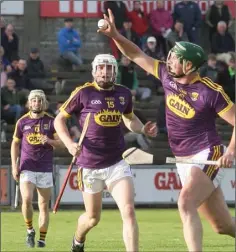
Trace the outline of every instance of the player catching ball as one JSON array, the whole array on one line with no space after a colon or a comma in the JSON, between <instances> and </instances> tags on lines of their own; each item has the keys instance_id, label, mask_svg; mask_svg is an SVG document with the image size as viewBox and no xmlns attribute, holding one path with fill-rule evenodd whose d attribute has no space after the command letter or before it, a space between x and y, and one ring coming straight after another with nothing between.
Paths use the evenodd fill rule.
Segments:
<instances>
[{"instance_id":1,"label":"player catching ball","mask_svg":"<svg viewBox=\"0 0 236 252\"><path fill-rule=\"evenodd\" d=\"M235 219L231 217L229 210L224 199L220 184L224 174L224 168L231 168L235 155L235 106L226 94L221 86L215 83L208 78L201 78L198 73L198 70L205 61L206 56L202 48L198 45L187 42L177 42L175 46L170 50L166 62L161 62L148 56L133 43L121 35L116 29L112 12L109 10L109 17L103 15L108 24L108 29L99 29L98 31L112 38L122 53L146 71L161 80L165 91L166 107L166 117L169 141L172 151L176 157L183 157L204 160L218 160L219 167L187 164L177 164L177 168L183 187L179 196L178 205L179 211L183 224L184 237L189 251L193 252L202 251L202 241L203 237L202 224L199 216L199 212L205 216L210 223L213 229L218 233L235 237ZM231 140L227 148L224 147L217 133L215 121L218 115L234 127Z\"/></svg>"},{"instance_id":2,"label":"player catching ball","mask_svg":"<svg viewBox=\"0 0 236 252\"><path fill-rule=\"evenodd\" d=\"M12 176L16 181L20 180L20 189L22 200L22 212L27 228L27 234L26 243L28 247L35 247L35 230L33 226L33 212L32 201L35 188L37 189L38 196L39 216L39 228L40 236L36 246L41 247L45 247L45 240L49 223L49 203L53 181L52 171L53 167L53 148L61 146L63 145L56 135L54 127L54 118L45 112L47 108L46 96L42 90L32 90L28 96L29 111L17 121L11 146ZM17 160L20 155L20 162L18 166Z\"/></svg>"}]
</instances>

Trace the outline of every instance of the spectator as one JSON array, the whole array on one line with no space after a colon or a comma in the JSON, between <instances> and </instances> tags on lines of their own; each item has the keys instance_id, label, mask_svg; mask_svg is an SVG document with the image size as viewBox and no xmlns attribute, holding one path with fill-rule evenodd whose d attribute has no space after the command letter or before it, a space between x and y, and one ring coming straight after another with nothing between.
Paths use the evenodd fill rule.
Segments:
<instances>
[{"instance_id":1,"label":"spectator","mask_svg":"<svg viewBox=\"0 0 236 252\"><path fill-rule=\"evenodd\" d=\"M225 93L229 96L232 101L235 101L235 84L231 78L229 73L228 66L224 61L218 61L216 65L218 74L217 77L216 82L223 86Z\"/></svg>"},{"instance_id":2,"label":"spectator","mask_svg":"<svg viewBox=\"0 0 236 252\"><path fill-rule=\"evenodd\" d=\"M235 83L236 67L236 57L235 53L230 53L230 58L228 64L228 68L231 80L234 82L232 83Z\"/></svg>"},{"instance_id":3,"label":"spectator","mask_svg":"<svg viewBox=\"0 0 236 252\"><path fill-rule=\"evenodd\" d=\"M30 80L28 76L27 65L26 61L22 59L18 60L17 69L8 74L8 79L9 77L15 80L16 84L16 88L17 90L25 92L26 96L27 95L29 91L27 91L32 89L32 86Z\"/></svg>"},{"instance_id":4,"label":"spectator","mask_svg":"<svg viewBox=\"0 0 236 252\"><path fill-rule=\"evenodd\" d=\"M141 45L143 49L145 44L149 27L147 15L142 11L140 1L134 1L134 7L133 11L129 12L128 15L129 18L132 23L132 28L134 32L138 35L141 40Z\"/></svg>"},{"instance_id":5,"label":"spectator","mask_svg":"<svg viewBox=\"0 0 236 252\"><path fill-rule=\"evenodd\" d=\"M58 35L58 41L60 53L61 57L68 61L72 64L74 69L78 68L76 67L82 64L82 59L79 50L81 47L81 42L80 37L78 33L73 27L73 19L71 18L66 18L65 21L65 27L61 29Z\"/></svg>"},{"instance_id":6,"label":"spectator","mask_svg":"<svg viewBox=\"0 0 236 252\"><path fill-rule=\"evenodd\" d=\"M230 57L229 52L235 51L235 42L232 36L227 30L227 25L224 21L220 21L217 25L217 32L213 34L212 41L212 53L218 54L217 55L217 60L224 60L227 64Z\"/></svg>"},{"instance_id":7,"label":"spectator","mask_svg":"<svg viewBox=\"0 0 236 252\"><path fill-rule=\"evenodd\" d=\"M165 60L164 50L163 50L162 46L157 44L157 41L155 37L151 36L152 37L148 37L146 47L144 50L145 53L151 57L152 57L159 60ZM155 85L157 89L157 93L163 94L163 90L162 86L161 81L152 75L148 73L147 74L147 78Z\"/></svg>"},{"instance_id":8,"label":"spectator","mask_svg":"<svg viewBox=\"0 0 236 252\"><path fill-rule=\"evenodd\" d=\"M28 76L32 85L32 88L35 89L41 89L45 91L51 91L54 89L54 85L50 83L46 80L46 74L44 69L44 65L40 58L39 51L37 48L32 48L30 52L29 58L27 64Z\"/></svg>"},{"instance_id":9,"label":"spectator","mask_svg":"<svg viewBox=\"0 0 236 252\"><path fill-rule=\"evenodd\" d=\"M105 1L104 7L105 11L105 12L108 16L108 9L112 9L111 10L113 14L115 19L114 18L115 24L117 29L120 30L123 28L123 24L125 20L126 20L128 16L127 14L127 10L125 5L123 1Z\"/></svg>"},{"instance_id":10,"label":"spectator","mask_svg":"<svg viewBox=\"0 0 236 252\"><path fill-rule=\"evenodd\" d=\"M211 42L213 34L217 31L217 25L220 21L224 21L226 24L228 28L232 25L232 17L229 10L228 6L224 4L224 1L216 1L208 10L205 18L206 22L209 27L209 37Z\"/></svg>"},{"instance_id":11,"label":"spectator","mask_svg":"<svg viewBox=\"0 0 236 252\"><path fill-rule=\"evenodd\" d=\"M139 87L139 83L138 81L137 74L130 60L123 55L122 55L118 73L117 82L125 86L130 89L132 94L134 98L142 101L149 100L151 97L151 91L149 88L143 87Z\"/></svg>"},{"instance_id":12,"label":"spectator","mask_svg":"<svg viewBox=\"0 0 236 252\"><path fill-rule=\"evenodd\" d=\"M174 6L174 10L173 14L174 22L176 22L176 20L182 20L184 25L184 31L187 33L188 39L190 42L198 44L200 43L199 38L199 32L202 20L201 11L198 5L198 4L193 1L192 1L185 0L178 3Z\"/></svg>"},{"instance_id":13,"label":"spectator","mask_svg":"<svg viewBox=\"0 0 236 252\"><path fill-rule=\"evenodd\" d=\"M7 122L6 121L1 119L1 141L2 143L7 142L6 132L7 130Z\"/></svg>"},{"instance_id":14,"label":"spectator","mask_svg":"<svg viewBox=\"0 0 236 252\"><path fill-rule=\"evenodd\" d=\"M134 43L138 46L141 47L141 41L139 37L136 32L132 29L132 22L127 18L128 19L124 20L123 25L123 29L120 30L122 31L120 31L122 35Z\"/></svg>"},{"instance_id":15,"label":"spectator","mask_svg":"<svg viewBox=\"0 0 236 252\"><path fill-rule=\"evenodd\" d=\"M164 1L162 0L158 0L157 3L157 8L150 13L150 23L152 30L153 34L161 43L164 50L165 56L167 53L166 46L166 42L164 38L164 36L165 38L173 25L173 20L171 15L170 12L164 9Z\"/></svg>"},{"instance_id":16,"label":"spectator","mask_svg":"<svg viewBox=\"0 0 236 252\"><path fill-rule=\"evenodd\" d=\"M22 106L19 104L22 104L26 99L26 97L23 97L23 95L17 91L16 86L16 84L14 80L10 78L9 77L6 83L6 86L1 89L1 103L3 110L3 117L7 116L8 120L11 117L15 122L19 119L22 114L23 110Z\"/></svg>"},{"instance_id":17,"label":"spectator","mask_svg":"<svg viewBox=\"0 0 236 252\"><path fill-rule=\"evenodd\" d=\"M1 35L1 39L3 35L4 34L5 30L6 23L3 17L0 17L0 23Z\"/></svg>"},{"instance_id":18,"label":"spectator","mask_svg":"<svg viewBox=\"0 0 236 252\"><path fill-rule=\"evenodd\" d=\"M10 65L11 65L11 67L12 71L13 71L17 70L18 66L18 63L20 58L17 56L15 57L13 57L13 58Z\"/></svg>"},{"instance_id":19,"label":"spectator","mask_svg":"<svg viewBox=\"0 0 236 252\"><path fill-rule=\"evenodd\" d=\"M173 46L174 48L175 43L181 41L189 41L186 32L184 32L184 25L182 21L178 20L176 20L172 30L167 36L166 38L168 47L168 52Z\"/></svg>"},{"instance_id":20,"label":"spectator","mask_svg":"<svg viewBox=\"0 0 236 252\"><path fill-rule=\"evenodd\" d=\"M10 24L9 23L6 27L6 28L2 37L1 44L3 47L5 52L5 56L7 59L7 60L11 62L14 57L17 56L18 56L19 45L19 41L18 37L14 31L14 27Z\"/></svg>"},{"instance_id":21,"label":"spectator","mask_svg":"<svg viewBox=\"0 0 236 252\"><path fill-rule=\"evenodd\" d=\"M152 57L159 60L165 60L164 50L163 50L162 46L157 44L157 39L155 37L151 36L149 37L148 37L144 51L147 54L151 57Z\"/></svg>"},{"instance_id":22,"label":"spectator","mask_svg":"<svg viewBox=\"0 0 236 252\"><path fill-rule=\"evenodd\" d=\"M5 86L7 79L7 74L4 67L3 63L0 61L0 72L1 72L0 76L1 88Z\"/></svg>"},{"instance_id":23,"label":"spectator","mask_svg":"<svg viewBox=\"0 0 236 252\"><path fill-rule=\"evenodd\" d=\"M5 52L3 47L1 45L0 47L0 58L2 65L3 63L4 68L5 68L10 65L10 61L5 57Z\"/></svg>"},{"instance_id":24,"label":"spectator","mask_svg":"<svg viewBox=\"0 0 236 252\"><path fill-rule=\"evenodd\" d=\"M216 67L217 62L216 55L214 54L210 54L209 53L208 58L207 64L206 64L200 68L200 76L202 77L206 77L210 78L214 83L217 79L217 77L218 73Z\"/></svg>"},{"instance_id":25,"label":"spectator","mask_svg":"<svg viewBox=\"0 0 236 252\"><path fill-rule=\"evenodd\" d=\"M111 10L114 16L114 19L117 30L120 31L122 28L123 30L123 25L124 21L128 18L126 6L123 1L105 1L104 6L105 12L108 16L108 9L112 9ZM121 58L120 57L120 54L116 46L116 45L112 39L110 39L110 45L113 56L117 59Z\"/></svg>"}]
</instances>

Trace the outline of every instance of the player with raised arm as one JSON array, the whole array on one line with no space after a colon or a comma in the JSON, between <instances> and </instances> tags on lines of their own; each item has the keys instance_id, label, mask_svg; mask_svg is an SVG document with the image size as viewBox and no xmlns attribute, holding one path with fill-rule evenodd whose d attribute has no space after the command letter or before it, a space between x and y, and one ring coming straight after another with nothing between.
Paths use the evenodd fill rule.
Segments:
<instances>
[{"instance_id":1,"label":"player with raised arm","mask_svg":"<svg viewBox=\"0 0 236 252\"><path fill-rule=\"evenodd\" d=\"M11 147L12 174L14 179L20 182L20 190L22 198L22 212L27 228L27 234L26 243L28 247L35 247L35 230L33 227L33 212L32 201L35 188L37 189L38 196L39 218L39 227L40 237L37 243L37 247L45 247L45 240L49 224L49 203L51 192L51 188L53 185L53 177L52 173L53 165L53 148L59 146L63 145L56 135L54 127L54 118L45 112L47 108L46 96L42 90L32 90L29 95L28 100L29 108L29 112L27 113L18 120L16 124ZM17 162L18 157L20 157L20 162L18 166Z\"/></svg>"},{"instance_id":2,"label":"player with raised arm","mask_svg":"<svg viewBox=\"0 0 236 252\"><path fill-rule=\"evenodd\" d=\"M177 164L177 168L183 187L180 194L178 202L178 206L183 225L184 237L189 251L193 252L198 251L202 251L202 238L203 234L201 221L198 212L202 213L210 223L212 227L217 233L224 234L235 237L235 219L231 217L229 210L224 199L220 184L224 174L224 168L232 167L233 162L235 155L235 106L226 94L221 86L213 82L208 78L201 78L198 73L198 69L205 61L205 54L203 50L200 46L187 42L177 42L175 46L170 50L166 62L161 62L148 56L143 52L134 44L121 35L116 29L112 13L109 9L109 18L105 14L103 18L107 21L108 25L107 29L99 29L98 31L112 38L115 42L121 52L146 71L161 80L165 91L166 107L166 117L169 141L172 151L176 157L182 157L205 160L218 160L219 167L187 164ZM215 120L218 115L234 127L231 140L227 148L223 146L216 130Z\"/></svg>"},{"instance_id":3,"label":"player with raised arm","mask_svg":"<svg viewBox=\"0 0 236 252\"><path fill-rule=\"evenodd\" d=\"M118 68L116 60L113 55L105 54L101 54L96 56L92 64L92 74L95 82L86 84L80 87L76 88L69 98L60 109L60 111L55 120L55 128L58 134L70 153L74 156L80 154L77 158L76 164L78 165L78 187L82 191L86 212L78 218L78 226L73 239L71 252L83 252L87 232L99 223L102 206L102 193L106 185L117 204L120 211L123 222L123 235L126 251L133 252L138 252L138 226L136 220L134 206L134 186L130 167L122 158L125 146L122 128L122 119L127 128L135 132L153 137L157 134L156 124L149 122L144 126L133 112L132 96L130 90L123 86L115 83ZM91 113L90 123L81 150L77 146L70 137L66 124L66 119L75 113L81 130L88 112Z\"/></svg>"}]
</instances>

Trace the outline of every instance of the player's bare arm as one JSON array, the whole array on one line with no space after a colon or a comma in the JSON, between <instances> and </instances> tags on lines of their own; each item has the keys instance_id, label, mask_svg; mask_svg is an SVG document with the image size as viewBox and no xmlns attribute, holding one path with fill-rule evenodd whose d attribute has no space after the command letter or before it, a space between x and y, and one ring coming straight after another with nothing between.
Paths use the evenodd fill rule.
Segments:
<instances>
[{"instance_id":1,"label":"player's bare arm","mask_svg":"<svg viewBox=\"0 0 236 252\"><path fill-rule=\"evenodd\" d=\"M54 126L58 136L59 136L61 140L64 144L72 156L78 156L80 153L80 149L75 142L71 139L66 123L67 118L65 116L61 111L56 117L54 122Z\"/></svg>"},{"instance_id":2,"label":"player's bare arm","mask_svg":"<svg viewBox=\"0 0 236 252\"><path fill-rule=\"evenodd\" d=\"M13 139L11 146L11 157L12 169L12 173L14 180L18 180L19 171L19 167L17 163L17 158L19 157L20 153L20 141L17 141Z\"/></svg>"},{"instance_id":3,"label":"player's bare arm","mask_svg":"<svg viewBox=\"0 0 236 252\"><path fill-rule=\"evenodd\" d=\"M130 131L141 134L144 134L151 137L156 137L157 133L157 127L156 123L148 122L144 125L143 124L138 118L135 114L132 114L132 117L125 117L123 114L123 121L125 125Z\"/></svg>"},{"instance_id":4,"label":"player's bare arm","mask_svg":"<svg viewBox=\"0 0 236 252\"><path fill-rule=\"evenodd\" d=\"M43 135L41 139L42 144L46 144L46 143L50 145L54 148L60 148L65 147L63 143L57 135L54 135L54 139L52 139L45 135Z\"/></svg>"},{"instance_id":5,"label":"player's bare arm","mask_svg":"<svg viewBox=\"0 0 236 252\"><path fill-rule=\"evenodd\" d=\"M234 127L233 130L232 136L230 142L224 155L218 160L219 162L219 167L223 167L228 168L232 167L234 159L235 159L235 105L230 108L229 110L219 116Z\"/></svg>"},{"instance_id":6,"label":"player's bare arm","mask_svg":"<svg viewBox=\"0 0 236 252\"><path fill-rule=\"evenodd\" d=\"M155 75L155 69L154 71L155 62L156 60L151 57L150 57L144 53L141 49L132 42L127 39L118 32L115 26L114 17L111 10L109 9L108 8L109 17L107 17L104 13L104 18L108 23L108 28L104 30L105 29L99 29L98 32L100 32L104 34L113 39L119 49L123 54L142 68L147 72L153 75Z\"/></svg>"}]
</instances>

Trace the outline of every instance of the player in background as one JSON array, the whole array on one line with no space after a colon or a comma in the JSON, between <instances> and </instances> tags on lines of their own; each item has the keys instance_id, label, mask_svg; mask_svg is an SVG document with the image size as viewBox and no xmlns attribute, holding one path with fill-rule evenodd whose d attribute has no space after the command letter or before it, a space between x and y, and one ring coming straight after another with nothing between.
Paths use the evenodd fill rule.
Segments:
<instances>
[{"instance_id":1,"label":"player in background","mask_svg":"<svg viewBox=\"0 0 236 252\"><path fill-rule=\"evenodd\" d=\"M122 158L122 154L125 149L125 144L122 129L122 119L128 129L135 132L153 137L157 134L156 124L149 122L143 125L133 112L132 96L129 89L121 85L115 84L116 76L118 72L118 68L116 60L113 55L105 54L101 54L96 56L92 64L92 74L95 82L86 84L75 89L68 100L60 107L60 112L55 119L55 128L57 133L67 148L71 155L76 156L80 153L77 158L78 172L78 186L82 191L86 212L79 217L77 229L74 236L72 245L71 252L83 252L86 235L93 227L97 225L100 219L102 207L102 193L106 185L117 204L120 211L123 222L123 235L126 251L133 252L138 252L138 227L135 215L134 202L134 188L132 174L129 165ZM66 126L66 119L73 114L76 115L81 132L87 113L91 112L91 117L87 133L83 142L82 149L78 149L77 144L73 142Z\"/></svg>"},{"instance_id":2,"label":"player in background","mask_svg":"<svg viewBox=\"0 0 236 252\"><path fill-rule=\"evenodd\" d=\"M18 120L16 124L11 147L12 174L14 179L20 182L20 190L22 198L22 212L27 228L27 234L26 243L28 247L35 247L35 230L33 226L33 208L32 203L34 190L37 189L38 196L39 218L39 228L40 236L36 246L41 247L45 247L45 240L49 223L49 203L51 192L51 188L53 185L53 177L52 173L53 169L53 148L61 146L63 145L56 135L54 127L54 118L45 112L47 108L46 96L42 90L32 90L28 96L29 112L24 115ZM20 156L20 163L17 165L17 160Z\"/></svg>"},{"instance_id":3,"label":"player in background","mask_svg":"<svg viewBox=\"0 0 236 252\"><path fill-rule=\"evenodd\" d=\"M224 168L232 167L233 162L235 155L235 106L226 94L221 86L213 82L208 78L200 78L198 71L199 67L205 62L205 54L203 50L200 46L187 42L178 42L169 52L166 63L157 60L148 56L143 52L134 44L121 35L116 29L112 12L109 9L109 17L103 16L109 24L107 30L97 30L113 39L121 52L146 71L161 80L165 92L166 106L166 117L169 143L173 153L177 157L193 158L203 160L218 160L218 166L210 166L186 164L177 164L177 168L183 187L180 194L178 202L178 206L183 225L184 237L189 251L193 252L198 251L202 251L202 241L203 235L202 224L198 212L204 215L211 225L214 230L218 233L235 237L235 218L231 217L220 186L219 186L224 175ZM231 140L227 148L223 146L216 129L215 120L217 116L219 116L234 127Z\"/></svg>"}]
</instances>

